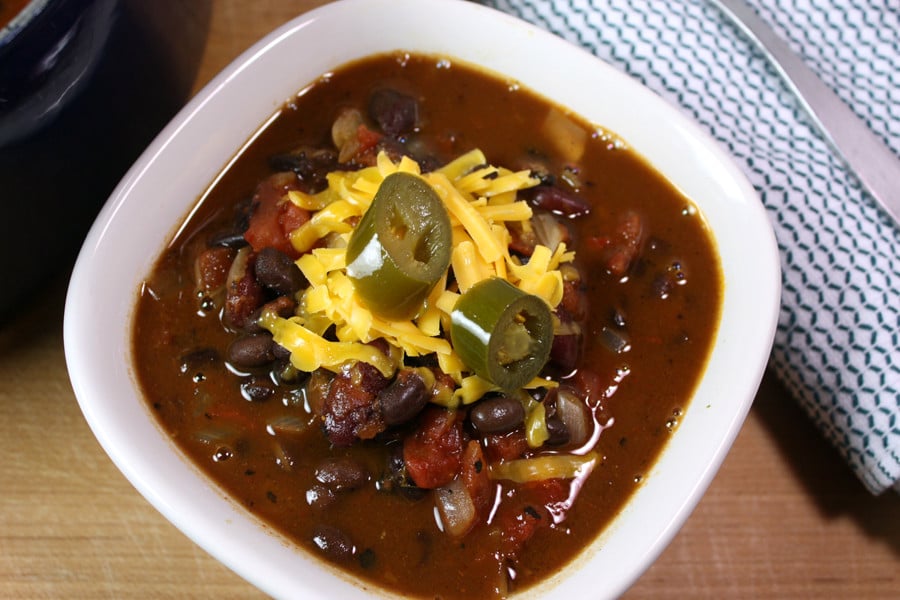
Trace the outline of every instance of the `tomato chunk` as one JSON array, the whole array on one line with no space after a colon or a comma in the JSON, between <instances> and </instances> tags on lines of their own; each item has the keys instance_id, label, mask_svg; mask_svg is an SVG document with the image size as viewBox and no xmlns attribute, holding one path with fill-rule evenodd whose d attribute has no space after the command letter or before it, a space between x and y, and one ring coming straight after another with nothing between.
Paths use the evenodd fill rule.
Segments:
<instances>
[{"instance_id":1,"label":"tomato chunk","mask_svg":"<svg viewBox=\"0 0 900 600\"><path fill-rule=\"evenodd\" d=\"M404 439L403 456L408 476L419 488L432 489L445 485L455 478L460 469L464 441L461 424L454 413L434 406L424 411L417 429Z\"/></svg>"},{"instance_id":2,"label":"tomato chunk","mask_svg":"<svg viewBox=\"0 0 900 600\"><path fill-rule=\"evenodd\" d=\"M290 241L290 233L310 219L309 211L295 205L286 197L286 193L297 186L295 179L289 179L283 174L277 174L259 184L253 199L253 211L250 217L249 226L243 236L256 252L268 247L272 247L295 259L300 257Z\"/></svg>"},{"instance_id":3,"label":"tomato chunk","mask_svg":"<svg viewBox=\"0 0 900 600\"><path fill-rule=\"evenodd\" d=\"M477 440L470 440L466 446L461 461L460 475L476 510L476 519L483 521L491 507L495 485L490 478L488 466L483 453L481 445Z\"/></svg>"}]
</instances>

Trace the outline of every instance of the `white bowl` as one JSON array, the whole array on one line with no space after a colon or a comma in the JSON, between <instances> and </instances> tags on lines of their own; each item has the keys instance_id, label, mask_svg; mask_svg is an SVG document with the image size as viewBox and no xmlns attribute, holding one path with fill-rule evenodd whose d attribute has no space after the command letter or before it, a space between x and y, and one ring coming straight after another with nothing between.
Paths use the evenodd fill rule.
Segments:
<instances>
[{"instance_id":1,"label":"white bowl","mask_svg":"<svg viewBox=\"0 0 900 600\"><path fill-rule=\"evenodd\" d=\"M177 115L135 164L108 201L85 242L73 274L66 304L64 335L68 369L82 411L101 445L133 485L166 517L204 549L273 597L365 598L373 593L332 570L264 527L201 474L167 438L144 403L132 372L130 338L133 312L139 285L198 197L253 133L290 97L319 76L357 57L396 49L445 54L502 73L618 134L698 205L715 235L725 275L722 318L708 367L675 435L624 511L600 538L562 573L519 597L613 597L625 591L661 552L691 512L715 474L741 426L762 376L775 330L780 292L779 262L772 229L755 192L725 152L697 126L645 88L589 54L537 28L482 6L458 0L343 0L305 14L268 35L222 72ZM569 73L579 73L574 86Z\"/></svg>"}]
</instances>

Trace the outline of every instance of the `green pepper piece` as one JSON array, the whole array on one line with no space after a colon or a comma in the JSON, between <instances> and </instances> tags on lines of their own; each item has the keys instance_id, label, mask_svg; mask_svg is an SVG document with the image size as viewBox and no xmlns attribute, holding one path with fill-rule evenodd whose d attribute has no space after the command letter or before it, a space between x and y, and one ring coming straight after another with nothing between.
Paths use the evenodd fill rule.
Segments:
<instances>
[{"instance_id":1,"label":"green pepper piece","mask_svg":"<svg viewBox=\"0 0 900 600\"><path fill-rule=\"evenodd\" d=\"M553 340L553 326L550 309L543 299L526 293L501 278L490 278L476 284L460 297L451 313L451 339L453 348L468 368L505 391L513 391L521 388L538 375L548 360Z\"/></svg>"},{"instance_id":2,"label":"green pepper piece","mask_svg":"<svg viewBox=\"0 0 900 600\"><path fill-rule=\"evenodd\" d=\"M370 206L359 222L349 241L346 252L347 272L364 304L375 313L385 318L402 319L414 317L432 289L449 267L452 239L450 219L446 207L431 186L421 178L410 173L396 172L386 177L381 184Z\"/></svg>"}]
</instances>

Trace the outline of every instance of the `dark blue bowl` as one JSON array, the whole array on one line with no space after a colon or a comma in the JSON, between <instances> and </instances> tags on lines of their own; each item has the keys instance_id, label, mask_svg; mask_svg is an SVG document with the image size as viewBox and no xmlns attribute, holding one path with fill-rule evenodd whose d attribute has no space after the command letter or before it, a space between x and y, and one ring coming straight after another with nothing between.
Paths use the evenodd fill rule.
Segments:
<instances>
[{"instance_id":1,"label":"dark blue bowl","mask_svg":"<svg viewBox=\"0 0 900 600\"><path fill-rule=\"evenodd\" d=\"M186 2L171 0L32 0L0 33L0 252L0 321L6 321L41 290L44 283L70 269L90 224L118 181L148 143L183 104L189 95L206 39L210 8L209 0Z\"/></svg>"}]
</instances>

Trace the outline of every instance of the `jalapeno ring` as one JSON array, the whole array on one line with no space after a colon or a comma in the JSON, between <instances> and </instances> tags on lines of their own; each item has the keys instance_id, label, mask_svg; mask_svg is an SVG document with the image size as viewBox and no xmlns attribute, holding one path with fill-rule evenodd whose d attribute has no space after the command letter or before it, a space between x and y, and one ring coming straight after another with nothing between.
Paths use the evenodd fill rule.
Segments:
<instances>
[{"instance_id":1,"label":"jalapeno ring","mask_svg":"<svg viewBox=\"0 0 900 600\"><path fill-rule=\"evenodd\" d=\"M549 306L541 298L524 292L503 279L494 277L477 283L461 296L451 312L451 340L454 349L464 363L478 375L506 391L518 390L538 375L548 360L553 338L553 323Z\"/></svg>"},{"instance_id":2,"label":"jalapeno ring","mask_svg":"<svg viewBox=\"0 0 900 600\"><path fill-rule=\"evenodd\" d=\"M380 316L395 319L412 318L417 314L431 290L448 268L450 261L452 238L450 219L446 208L435 191L421 178L411 173L397 172L386 177L381 184L370 206L361 219L350 238L346 252L347 274L353 282L358 295L369 309Z\"/></svg>"}]
</instances>

